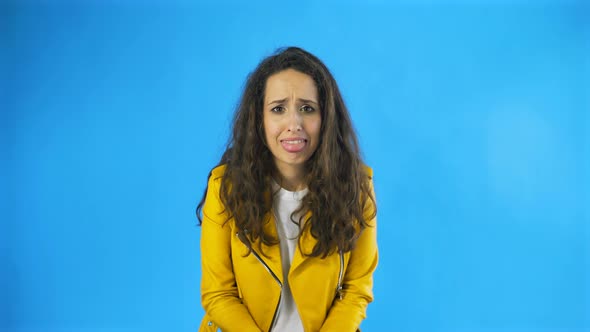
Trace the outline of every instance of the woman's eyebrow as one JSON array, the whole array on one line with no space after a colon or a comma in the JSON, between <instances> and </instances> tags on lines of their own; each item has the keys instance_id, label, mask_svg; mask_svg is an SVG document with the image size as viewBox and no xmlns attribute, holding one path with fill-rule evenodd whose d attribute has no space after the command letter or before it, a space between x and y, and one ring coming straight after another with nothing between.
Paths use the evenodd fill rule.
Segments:
<instances>
[{"instance_id":1,"label":"woman's eyebrow","mask_svg":"<svg viewBox=\"0 0 590 332\"><path fill-rule=\"evenodd\" d=\"M290 98L285 98L283 99L275 100L268 103L268 105L275 104L279 104L284 103ZM317 105L317 103L315 100L300 98L298 98L298 101L304 103L312 103Z\"/></svg>"},{"instance_id":2,"label":"woman's eyebrow","mask_svg":"<svg viewBox=\"0 0 590 332\"><path fill-rule=\"evenodd\" d=\"M269 102L268 105L272 104L276 104L274 103L278 104L286 102L289 99L287 98L283 98L285 99L276 100Z\"/></svg>"},{"instance_id":3,"label":"woman's eyebrow","mask_svg":"<svg viewBox=\"0 0 590 332\"><path fill-rule=\"evenodd\" d=\"M311 103L316 104L318 103L314 100L308 99L298 98L299 101L305 103Z\"/></svg>"}]
</instances>

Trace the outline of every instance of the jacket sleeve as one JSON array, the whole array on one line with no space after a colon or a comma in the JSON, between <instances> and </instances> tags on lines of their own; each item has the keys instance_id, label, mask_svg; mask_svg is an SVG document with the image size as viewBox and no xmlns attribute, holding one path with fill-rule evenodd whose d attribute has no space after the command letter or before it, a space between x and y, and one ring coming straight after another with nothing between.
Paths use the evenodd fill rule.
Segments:
<instances>
[{"instance_id":1,"label":"jacket sleeve","mask_svg":"<svg viewBox=\"0 0 590 332\"><path fill-rule=\"evenodd\" d=\"M366 309L368 305L373 299L373 273L376 268L378 260L378 251L376 235L376 217L369 221L369 227L366 227L358 239L355 247L351 252L349 262L343 280L342 299L335 299L333 304L320 331L325 332L329 331L348 332L352 332L357 331L362 321L366 316ZM372 205L370 209L375 209Z\"/></svg>"},{"instance_id":2,"label":"jacket sleeve","mask_svg":"<svg viewBox=\"0 0 590 332\"><path fill-rule=\"evenodd\" d=\"M215 179L215 175L211 174L209 181L205 202L203 208L203 213L201 237L201 257L202 269L201 292L201 302L207 314L215 325L219 326L224 332L243 331L259 332L260 330L245 306L240 300L232 266L231 245L232 232L229 221L226 224L227 214L220 200L219 191L220 178Z\"/></svg>"}]
</instances>

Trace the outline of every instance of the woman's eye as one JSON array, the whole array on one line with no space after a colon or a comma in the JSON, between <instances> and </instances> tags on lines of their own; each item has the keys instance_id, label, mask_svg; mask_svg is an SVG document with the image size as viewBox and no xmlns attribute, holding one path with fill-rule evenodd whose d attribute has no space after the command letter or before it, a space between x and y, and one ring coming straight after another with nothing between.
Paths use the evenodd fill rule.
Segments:
<instances>
[{"instance_id":1,"label":"woman's eye","mask_svg":"<svg viewBox=\"0 0 590 332\"><path fill-rule=\"evenodd\" d=\"M307 105L303 105L305 106L302 106L300 110L307 113L312 112L315 110L313 107Z\"/></svg>"},{"instance_id":2,"label":"woman's eye","mask_svg":"<svg viewBox=\"0 0 590 332\"><path fill-rule=\"evenodd\" d=\"M273 108L272 107L271 112L278 113L282 112L285 109L281 106L277 106Z\"/></svg>"}]
</instances>

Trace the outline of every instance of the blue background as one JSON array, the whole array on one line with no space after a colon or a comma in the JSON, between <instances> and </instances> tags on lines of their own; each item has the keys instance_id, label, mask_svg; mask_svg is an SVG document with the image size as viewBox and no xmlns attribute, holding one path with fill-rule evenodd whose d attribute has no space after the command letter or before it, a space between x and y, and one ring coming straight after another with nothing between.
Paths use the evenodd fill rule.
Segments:
<instances>
[{"instance_id":1,"label":"blue background","mask_svg":"<svg viewBox=\"0 0 590 332\"><path fill-rule=\"evenodd\" d=\"M1 145L0 210L0 330L4 332L195 331L203 313L200 303L199 235L194 210L205 186L208 171L218 161L228 134L229 122L247 75L263 57L282 45L299 45L320 56L334 73L348 105L368 164L374 168L379 208L379 242L381 258L375 277L375 299L362 326L364 331L437 332L590 332L590 137L590 5L584 1L396 1L206 2L155 1L3 2L0 6L0 131Z\"/></svg>"}]
</instances>

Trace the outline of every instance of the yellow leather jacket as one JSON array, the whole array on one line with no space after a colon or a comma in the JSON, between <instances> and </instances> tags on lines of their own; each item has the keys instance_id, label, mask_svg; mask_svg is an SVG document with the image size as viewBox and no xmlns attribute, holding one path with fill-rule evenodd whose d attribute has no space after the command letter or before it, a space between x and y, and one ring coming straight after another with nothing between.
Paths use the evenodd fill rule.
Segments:
<instances>
[{"instance_id":1,"label":"yellow leather jacket","mask_svg":"<svg viewBox=\"0 0 590 332\"><path fill-rule=\"evenodd\" d=\"M199 331L250 332L270 331L277 315L283 284L283 275L279 245L263 246L264 255L256 250L246 256L248 249L237 236L237 230L231 218L226 224L227 215L219 196L221 178L226 168L222 165L213 170L208 183L208 189L203 209L203 218L201 236L201 256L202 266L201 299L205 312ZM304 256L296 249L288 276L291 290L306 332L328 331L355 332L366 315L366 307L373 299L372 289L373 283L372 275L378 263L378 252L376 238L376 219L373 219L360 236L353 250L344 254L334 253L325 258ZM308 232L302 234L302 244L304 252L310 252L317 241ZM277 233L275 223L268 222L264 231L276 237ZM367 167L368 176L372 178L372 170Z\"/></svg>"}]
</instances>

